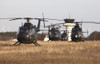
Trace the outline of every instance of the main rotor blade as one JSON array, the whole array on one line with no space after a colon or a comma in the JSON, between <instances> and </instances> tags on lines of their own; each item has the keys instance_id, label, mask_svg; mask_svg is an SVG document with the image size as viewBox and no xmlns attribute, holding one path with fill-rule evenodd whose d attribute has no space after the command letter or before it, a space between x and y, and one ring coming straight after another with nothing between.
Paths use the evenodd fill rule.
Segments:
<instances>
[{"instance_id":1,"label":"main rotor blade","mask_svg":"<svg viewBox=\"0 0 100 64\"><path fill-rule=\"evenodd\" d=\"M10 20L8 21L10 21L22 19L24 18L15 18Z\"/></svg>"},{"instance_id":2,"label":"main rotor blade","mask_svg":"<svg viewBox=\"0 0 100 64\"><path fill-rule=\"evenodd\" d=\"M12 18L0 18L1 19L12 19L10 21L14 20L25 19L33 19L35 18L26 17L22 18L20 17L18 18L14 17Z\"/></svg>"},{"instance_id":3,"label":"main rotor blade","mask_svg":"<svg viewBox=\"0 0 100 64\"><path fill-rule=\"evenodd\" d=\"M44 13L42 13L43 21L44 27L45 29L45 23L44 20L45 22L44 17Z\"/></svg>"},{"instance_id":4,"label":"main rotor blade","mask_svg":"<svg viewBox=\"0 0 100 64\"><path fill-rule=\"evenodd\" d=\"M45 27L45 21L43 19L44 29Z\"/></svg>"},{"instance_id":5,"label":"main rotor blade","mask_svg":"<svg viewBox=\"0 0 100 64\"><path fill-rule=\"evenodd\" d=\"M0 18L1 19L14 19L14 17L12 18Z\"/></svg>"},{"instance_id":6,"label":"main rotor blade","mask_svg":"<svg viewBox=\"0 0 100 64\"><path fill-rule=\"evenodd\" d=\"M59 23L55 24L52 24L45 27L49 27L54 26L58 25L58 26L62 24L66 24L64 23Z\"/></svg>"},{"instance_id":7,"label":"main rotor blade","mask_svg":"<svg viewBox=\"0 0 100 64\"><path fill-rule=\"evenodd\" d=\"M50 20L62 21L63 21L65 20L53 19L49 18L45 18L45 19Z\"/></svg>"},{"instance_id":8,"label":"main rotor blade","mask_svg":"<svg viewBox=\"0 0 100 64\"><path fill-rule=\"evenodd\" d=\"M80 23L89 23L100 24L100 22L94 22L88 21L85 21L81 22L77 22Z\"/></svg>"}]
</instances>

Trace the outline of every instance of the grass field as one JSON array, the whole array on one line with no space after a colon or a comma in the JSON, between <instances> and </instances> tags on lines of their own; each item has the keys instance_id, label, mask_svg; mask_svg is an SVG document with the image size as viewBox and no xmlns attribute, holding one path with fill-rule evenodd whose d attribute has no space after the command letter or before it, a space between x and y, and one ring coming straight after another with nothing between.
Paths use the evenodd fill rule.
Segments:
<instances>
[{"instance_id":1,"label":"grass field","mask_svg":"<svg viewBox=\"0 0 100 64\"><path fill-rule=\"evenodd\" d=\"M100 64L100 41L92 41L80 42L74 43L76 42L58 41L51 41L47 42L39 41L37 42L42 46L36 46L33 44L22 44L18 46L12 46L12 44L16 43L12 41L0 41L0 64Z\"/></svg>"}]
</instances>

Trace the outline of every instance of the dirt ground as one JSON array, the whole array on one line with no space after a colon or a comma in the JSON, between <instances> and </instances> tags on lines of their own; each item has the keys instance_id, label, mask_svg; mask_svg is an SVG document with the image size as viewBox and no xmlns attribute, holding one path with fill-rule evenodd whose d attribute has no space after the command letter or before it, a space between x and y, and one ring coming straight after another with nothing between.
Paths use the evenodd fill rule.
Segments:
<instances>
[{"instance_id":1,"label":"dirt ground","mask_svg":"<svg viewBox=\"0 0 100 64\"><path fill-rule=\"evenodd\" d=\"M12 41L0 41L0 64L100 64L100 41L93 41L79 42L75 42L59 41L51 41L47 42L39 41L37 42L42 46L36 46L33 44L22 44L18 46L14 46L12 45L16 42Z\"/></svg>"}]
</instances>

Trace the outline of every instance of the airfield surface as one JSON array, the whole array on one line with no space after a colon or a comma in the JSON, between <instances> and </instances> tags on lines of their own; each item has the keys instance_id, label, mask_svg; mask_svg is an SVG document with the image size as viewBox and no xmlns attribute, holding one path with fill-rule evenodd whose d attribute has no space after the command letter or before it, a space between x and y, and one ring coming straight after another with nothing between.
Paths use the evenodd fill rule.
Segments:
<instances>
[{"instance_id":1,"label":"airfield surface","mask_svg":"<svg viewBox=\"0 0 100 64\"><path fill-rule=\"evenodd\" d=\"M58 41L51 41L47 42L39 41L37 42L42 46L36 46L33 44L22 44L18 46L12 46L12 44L16 43L13 41L0 41L0 64L100 64L100 41L92 41L80 42L74 43L76 42Z\"/></svg>"}]
</instances>

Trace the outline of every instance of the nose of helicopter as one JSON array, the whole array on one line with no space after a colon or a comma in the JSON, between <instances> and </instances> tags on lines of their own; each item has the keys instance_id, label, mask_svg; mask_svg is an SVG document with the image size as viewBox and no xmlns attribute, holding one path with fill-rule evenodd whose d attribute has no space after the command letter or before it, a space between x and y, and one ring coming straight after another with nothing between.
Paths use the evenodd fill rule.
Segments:
<instances>
[{"instance_id":1,"label":"nose of helicopter","mask_svg":"<svg viewBox=\"0 0 100 64\"><path fill-rule=\"evenodd\" d=\"M28 35L27 34L26 39L30 39L28 40L32 39L32 36Z\"/></svg>"}]
</instances>

